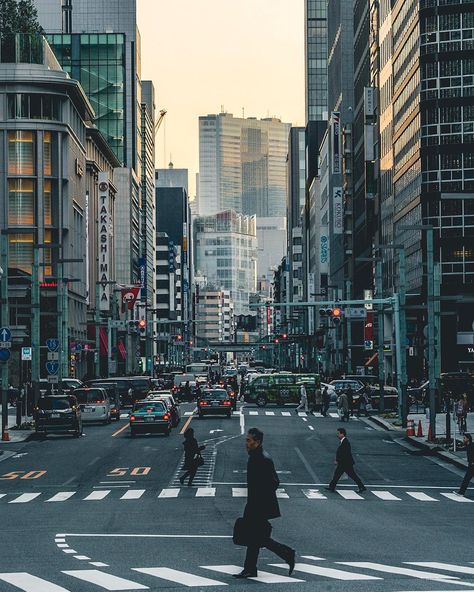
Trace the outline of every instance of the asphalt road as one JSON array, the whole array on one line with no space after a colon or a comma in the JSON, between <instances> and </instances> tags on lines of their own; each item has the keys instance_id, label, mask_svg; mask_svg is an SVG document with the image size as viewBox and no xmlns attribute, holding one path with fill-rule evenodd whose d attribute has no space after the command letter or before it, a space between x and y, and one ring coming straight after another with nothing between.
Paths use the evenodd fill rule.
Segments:
<instances>
[{"instance_id":1,"label":"asphalt road","mask_svg":"<svg viewBox=\"0 0 474 592\"><path fill-rule=\"evenodd\" d=\"M474 514L474 489L469 490L470 501L460 501L450 493L459 486L462 471L406 448L406 442L363 419L346 424L356 460L356 468L369 490L359 497L352 481L342 480L336 494L324 490L334 470L337 418L297 416L291 409L246 407L231 418L189 419L193 405L182 405L183 419L171 437L153 436L130 438L126 418L109 426L86 425L83 439L58 436L1 447L17 454L0 462L0 507L2 539L0 545L0 592L88 592L108 590L231 590L238 592L262 586L270 590L312 592L369 591L445 591L474 590L473 522ZM265 448L272 455L281 480L279 495L282 518L273 521L273 537L297 548L298 565L291 579L280 560L264 549L260 555L258 581L237 581L230 575L242 567L245 549L232 545L232 526L244 509L246 456L243 433L254 425L265 432ZM182 437L178 432L190 421L200 442L206 444L205 464L198 473L193 487L181 487L177 479L182 458Z\"/></svg>"}]
</instances>

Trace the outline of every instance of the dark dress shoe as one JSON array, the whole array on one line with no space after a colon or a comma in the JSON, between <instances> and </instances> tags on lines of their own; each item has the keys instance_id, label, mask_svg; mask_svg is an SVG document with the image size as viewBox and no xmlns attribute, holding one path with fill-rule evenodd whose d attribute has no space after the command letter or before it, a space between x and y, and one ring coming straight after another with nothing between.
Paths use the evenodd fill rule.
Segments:
<instances>
[{"instance_id":1,"label":"dark dress shoe","mask_svg":"<svg viewBox=\"0 0 474 592\"><path fill-rule=\"evenodd\" d=\"M287 561L289 566L289 570L288 575L291 576L294 570L295 564L295 556L296 554L294 549L292 549L289 555L289 557Z\"/></svg>"},{"instance_id":2,"label":"dark dress shoe","mask_svg":"<svg viewBox=\"0 0 474 592\"><path fill-rule=\"evenodd\" d=\"M362 493L368 490L364 487L363 487L358 489L358 493Z\"/></svg>"},{"instance_id":3,"label":"dark dress shoe","mask_svg":"<svg viewBox=\"0 0 474 592\"><path fill-rule=\"evenodd\" d=\"M325 487L326 490L333 492L335 492L335 488L331 487L327 486L329 487Z\"/></svg>"},{"instance_id":4,"label":"dark dress shoe","mask_svg":"<svg viewBox=\"0 0 474 592\"><path fill-rule=\"evenodd\" d=\"M257 577L257 571L253 572L248 572L250 571L243 570L243 571L237 574L233 574L234 579L235 578L242 579L246 578Z\"/></svg>"}]
</instances>

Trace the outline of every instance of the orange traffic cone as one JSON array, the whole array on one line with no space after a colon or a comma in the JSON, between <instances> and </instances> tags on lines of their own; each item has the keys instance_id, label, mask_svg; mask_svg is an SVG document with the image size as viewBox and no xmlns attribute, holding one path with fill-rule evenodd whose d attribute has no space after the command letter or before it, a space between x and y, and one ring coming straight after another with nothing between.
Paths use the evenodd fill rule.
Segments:
<instances>
[{"instance_id":1,"label":"orange traffic cone","mask_svg":"<svg viewBox=\"0 0 474 592\"><path fill-rule=\"evenodd\" d=\"M423 433L421 420L419 420L419 422L417 430L417 437L423 437Z\"/></svg>"},{"instance_id":2,"label":"orange traffic cone","mask_svg":"<svg viewBox=\"0 0 474 592\"><path fill-rule=\"evenodd\" d=\"M432 429L431 424L430 424L428 432L428 440L430 443L433 439Z\"/></svg>"},{"instance_id":3,"label":"orange traffic cone","mask_svg":"<svg viewBox=\"0 0 474 592\"><path fill-rule=\"evenodd\" d=\"M415 436L414 421L415 420L408 420L407 423L406 436L412 437Z\"/></svg>"},{"instance_id":4,"label":"orange traffic cone","mask_svg":"<svg viewBox=\"0 0 474 592\"><path fill-rule=\"evenodd\" d=\"M6 426L5 429L2 434L2 441L3 441L7 442L11 440L10 439L9 435L8 426Z\"/></svg>"}]
</instances>

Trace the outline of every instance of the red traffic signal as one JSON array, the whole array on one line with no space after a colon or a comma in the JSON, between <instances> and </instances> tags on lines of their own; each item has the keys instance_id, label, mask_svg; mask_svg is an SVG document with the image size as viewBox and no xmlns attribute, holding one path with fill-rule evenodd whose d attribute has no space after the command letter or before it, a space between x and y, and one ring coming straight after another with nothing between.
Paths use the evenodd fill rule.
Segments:
<instances>
[{"instance_id":1,"label":"red traffic signal","mask_svg":"<svg viewBox=\"0 0 474 592\"><path fill-rule=\"evenodd\" d=\"M337 308L332 309L332 311L331 315L333 319L342 317L342 310L343 309L335 307Z\"/></svg>"}]
</instances>

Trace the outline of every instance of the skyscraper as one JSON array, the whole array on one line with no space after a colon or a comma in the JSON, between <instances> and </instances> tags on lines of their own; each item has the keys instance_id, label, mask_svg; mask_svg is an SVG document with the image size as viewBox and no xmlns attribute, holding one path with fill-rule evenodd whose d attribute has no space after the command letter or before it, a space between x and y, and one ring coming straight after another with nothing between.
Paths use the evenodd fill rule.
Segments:
<instances>
[{"instance_id":1,"label":"skyscraper","mask_svg":"<svg viewBox=\"0 0 474 592\"><path fill-rule=\"evenodd\" d=\"M254 118L235 118L231 113L199 117L200 155L199 201L199 215L212 215L227 209L233 209L246 215L269 216L284 216L286 212L286 158L288 147L288 134L290 125L273 118L258 120Z\"/></svg>"},{"instance_id":2,"label":"skyscraper","mask_svg":"<svg viewBox=\"0 0 474 592\"><path fill-rule=\"evenodd\" d=\"M306 122L323 120L327 119L328 87L327 62L328 49L327 26L327 6L328 0L305 0L305 39L306 103Z\"/></svg>"}]
</instances>

